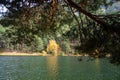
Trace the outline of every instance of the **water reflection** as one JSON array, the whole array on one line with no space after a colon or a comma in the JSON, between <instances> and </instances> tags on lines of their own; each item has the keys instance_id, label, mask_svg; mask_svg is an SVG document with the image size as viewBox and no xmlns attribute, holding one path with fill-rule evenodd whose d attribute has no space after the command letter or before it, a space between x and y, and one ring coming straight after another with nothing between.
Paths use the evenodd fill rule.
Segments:
<instances>
[{"instance_id":1,"label":"water reflection","mask_svg":"<svg viewBox=\"0 0 120 80\"><path fill-rule=\"evenodd\" d=\"M95 59L95 64L97 71L101 72L100 71L100 59L98 58Z\"/></svg>"},{"instance_id":2,"label":"water reflection","mask_svg":"<svg viewBox=\"0 0 120 80\"><path fill-rule=\"evenodd\" d=\"M55 80L57 80L58 72L58 57L48 57L46 58L47 64L48 74L50 77L51 78Z\"/></svg>"},{"instance_id":3,"label":"water reflection","mask_svg":"<svg viewBox=\"0 0 120 80\"><path fill-rule=\"evenodd\" d=\"M77 61L76 57L0 57L0 80L120 80L120 68L119 66L115 66L107 62L106 59L96 59L92 61L87 62L87 61L83 59L83 61L79 62ZM85 59L87 59L86 56Z\"/></svg>"}]
</instances>

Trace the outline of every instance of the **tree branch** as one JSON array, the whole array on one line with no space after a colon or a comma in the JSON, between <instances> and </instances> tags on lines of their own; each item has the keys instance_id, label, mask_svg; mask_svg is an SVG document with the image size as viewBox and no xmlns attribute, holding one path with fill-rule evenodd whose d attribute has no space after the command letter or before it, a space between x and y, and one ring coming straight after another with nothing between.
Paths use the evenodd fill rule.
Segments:
<instances>
[{"instance_id":1,"label":"tree branch","mask_svg":"<svg viewBox=\"0 0 120 80\"><path fill-rule=\"evenodd\" d=\"M103 29L107 31L112 32L120 33L120 30L119 30L114 27L109 25L99 18L100 17L95 16L89 12L80 7L80 6L71 0L67 0L68 4L72 7L73 7L78 10L82 13L90 18L95 21L99 24L100 24Z\"/></svg>"}]
</instances>

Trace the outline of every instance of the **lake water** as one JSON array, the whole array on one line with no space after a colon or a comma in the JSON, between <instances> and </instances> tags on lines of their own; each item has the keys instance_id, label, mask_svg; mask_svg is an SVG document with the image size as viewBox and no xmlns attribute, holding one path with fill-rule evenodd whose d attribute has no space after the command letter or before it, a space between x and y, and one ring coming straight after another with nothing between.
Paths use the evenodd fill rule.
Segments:
<instances>
[{"instance_id":1,"label":"lake water","mask_svg":"<svg viewBox=\"0 0 120 80\"><path fill-rule=\"evenodd\" d=\"M36 56L32 57L14 57L0 56L0 80L120 80L120 66L116 66L112 64L111 65L107 59L96 59L91 61L87 61L87 57L83 58L83 60L78 62L77 57L42 57Z\"/></svg>"}]
</instances>

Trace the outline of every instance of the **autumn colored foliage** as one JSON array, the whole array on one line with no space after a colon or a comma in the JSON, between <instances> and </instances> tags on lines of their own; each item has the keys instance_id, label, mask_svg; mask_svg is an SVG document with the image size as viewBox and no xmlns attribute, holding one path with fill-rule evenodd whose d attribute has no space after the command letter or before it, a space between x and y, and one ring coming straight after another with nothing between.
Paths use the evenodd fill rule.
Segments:
<instances>
[{"instance_id":1,"label":"autumn colored foliage","mask_svg":"<svg viewBox=\"0 0 120 80\"><path fill-rule=\"evenodd\" d=\"M47 46L47 52L53 54L55 56L57 56L60 52L61 49L60 48L59 44L56 44L58 43L54 40L49 40L49 42Z\"/></svg>"}]
</instances>

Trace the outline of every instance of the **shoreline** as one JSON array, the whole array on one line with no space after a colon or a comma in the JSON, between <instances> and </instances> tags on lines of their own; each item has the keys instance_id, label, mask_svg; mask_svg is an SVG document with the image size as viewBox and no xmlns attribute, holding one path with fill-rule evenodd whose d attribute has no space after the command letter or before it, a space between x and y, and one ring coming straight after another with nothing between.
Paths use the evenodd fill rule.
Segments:
<instances>
[{"instance_id":1,"label":"shoreline","mask_svg":"<svg viewBox=\"0 0 120 80\"><path fill-rule=\"evenodd\" d=\"M0 56L55 56L51 54L36 53L28 53L16 52L0 52ZM81 55L64 55L65 56L83 56ZM62 56L62 55L58 55L58 56Z\"/></svg>"},{"instance_id":2,"label":"shoreline","mask_svg":"<svg viewBox=\"0 0 120 80\"><path fill-rule=\"evenodd\" d=\"M28 53L16 52L2 52L1 51L0 56L43 56L43 54L39 53Z\"/></svg>"},{"instance_id":3,"label":"shoreline","mask_svg":"<svg viewBox=\"0 0 120 80\"><path fill-rule=\"evenodd\" d=\"M0 52L0 56L56 56L51 54L38 53L29 53L17 52ZM72 54L68 55L67 54L65 55L56 55L59 56L66 56L64 57L71 56L76 56L74 57L84 56L81 54L76 55ZM112 55L108 54L107 53L106 57L110 57ZM86 56L90 56L88 55L83 55Z\"/></svg>"}]
</instances>

